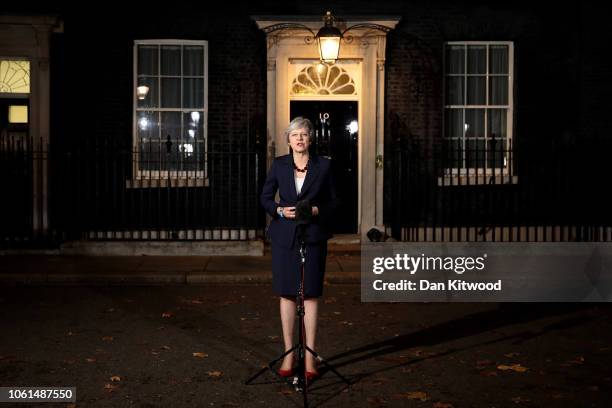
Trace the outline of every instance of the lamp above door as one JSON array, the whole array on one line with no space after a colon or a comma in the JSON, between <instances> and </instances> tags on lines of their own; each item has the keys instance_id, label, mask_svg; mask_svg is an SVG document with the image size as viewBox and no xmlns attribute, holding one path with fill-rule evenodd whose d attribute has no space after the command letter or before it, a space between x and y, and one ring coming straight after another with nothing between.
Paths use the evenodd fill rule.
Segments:
<instances>
[{"instance_id":1,"label":"lamp above door","mask_svg":"<svg viewBox=\"0 0 612 408\"><path fill-rule=\"evenodd\" d=\"M267 34L285 30L306 30L313 35L305 37L305 42L310 43L316 39L321 63L330 64L334 64L339 56L341 41L349 42L353 39L349 36L345 38L345 34L349 31L358 28L367 28L381 31L387 34L392 28L383 25L371 23L361 23L353 25L341 31L336 25L337 18L328 10L323 17L324 24L315 35L314 30L303 24L290 22L274 24L261 29Z\"/></svg>"}]
</instances>

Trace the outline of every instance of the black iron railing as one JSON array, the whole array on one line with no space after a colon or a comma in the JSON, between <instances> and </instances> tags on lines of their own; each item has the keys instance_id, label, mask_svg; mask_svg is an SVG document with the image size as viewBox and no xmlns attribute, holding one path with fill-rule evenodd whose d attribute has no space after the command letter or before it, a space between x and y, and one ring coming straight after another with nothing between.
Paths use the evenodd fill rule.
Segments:
<instances>
[{"instance_id":1,"label":"black iron railing","mask_svg":"<svg viewBox=\"0 0 612 408\"><path fill-rule=\"evenodd\" d=\"M612 217L608 208L607 191L609 186L607 159L612 143L605 141L560 144L553 142L525 144L515 147L479 143L457 145L445 142L436 145L428 141L414 140L394 150L387 161L386 169L392 177L385 176L388 198L385 204L385 223L391 226L392 234L398 240L415 241L612 241Z\"/></svg>"},{"instance_id":2,"label":"black iron railing","mask_svg":"<svg viewBox=\"0 0 612 408\"><path fill-rule=\"evenodd\" d=\"M35 149L31 146L0 146L0 176L4 191L4 198L0 204L2 224L0 235L4 246L39 243L47 245L69 240L91 239L118 240L244 240L255 238L256 231L263 228L264 217L259 202L262 174L262 160L257 152L229 151L223 152L195 151L187 146L174 149L159 149L156 155L109 142L76 149ZM167 163L182 164L176 166Z\"/></svg>"}]
</instances>

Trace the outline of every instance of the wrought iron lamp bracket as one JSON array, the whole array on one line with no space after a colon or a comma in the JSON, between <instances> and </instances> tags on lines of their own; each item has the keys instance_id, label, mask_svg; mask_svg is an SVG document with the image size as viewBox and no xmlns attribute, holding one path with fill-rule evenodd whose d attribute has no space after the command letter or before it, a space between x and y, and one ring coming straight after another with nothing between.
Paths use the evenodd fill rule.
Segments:
<instances>
[{"instance_id":1,"label":"wrought iron lamp bracket","mask_svg":"<svg viewBox=\"0 0 612 408\"><path fill-rule=\"evenodd\" d=\"M297 23L280 23L265 27L261 30L265 33L268 34L283 30L305 30L311 33L313 35L309 36L308 35L304 37L304 41L306 44L310 44L314 42L316 35L313 30L305 25Z\"/></svg>"},{"instance_id":2,"label":"wrought iron lamp bracket","mask_svg":"<svg viewBox=\"0 0 612 408\"><path fill-rule=\"evenodd\" d=\"M341 38L344 42L348 44L352 43L353 39L353 35L344 35L349 31L355 29L363 28L367 28L380 31L388 34L392 30L389 27L382 25L371 23L359 23L361 24L356 24L349 27L344 30L341 34Z\"/></svg>"}]
</instances>

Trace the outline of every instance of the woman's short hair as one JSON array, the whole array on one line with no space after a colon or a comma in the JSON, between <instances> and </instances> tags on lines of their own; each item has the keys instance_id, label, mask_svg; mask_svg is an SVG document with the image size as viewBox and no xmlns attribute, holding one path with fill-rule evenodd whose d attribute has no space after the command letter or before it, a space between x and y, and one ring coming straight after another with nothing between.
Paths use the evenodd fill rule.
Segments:
<instances>
[{"instance_id":1,"label":"woman's short hair","mask_svg":"<svg viewBox=\"0 0 612 408\"><path fill-rule=\"evenodd\" d=\"M288 126L285 132L287 143L289 143L289 136L291 132L297 129L302 128L306 129L308 132L309 140L313 139L312 138L313 130L313 126L311 121L307 118L302 117L298 116L291 121Z\"/></svg>"}]
</instances>

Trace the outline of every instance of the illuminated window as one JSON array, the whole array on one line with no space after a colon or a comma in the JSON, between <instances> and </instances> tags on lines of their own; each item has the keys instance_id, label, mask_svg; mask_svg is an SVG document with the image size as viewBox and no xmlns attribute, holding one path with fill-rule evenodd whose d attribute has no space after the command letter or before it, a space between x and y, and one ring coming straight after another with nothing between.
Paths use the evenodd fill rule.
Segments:
<instances>
[{"instance_id":1,"label":"illuminated window","mask_svg":"<svg viewBox=\"0 0 612 408\"><path fill-rule=\"evenodd\" d=\"M206 178L206 165L208 56L207 41L175 40L143 40L135 42L134 57L135 69L134 90L134 145L136 153L135 179L165 178L200 179ZM149 89L142 99L137 97L138 86L145 86Z\"/></svg>"},{"instance_id":2,"label":"illuminated window","mask_svg":"<svg viewBox=\"0 0 612 408\"><path fill-rule=\"evenodd\" d=\"M30 93L30 62L25 60L0 59L0 94L26 94Z\"/></svg>"},{"instance_id":3,"label":"illuminated window","mask_svg":"<svg viewBox=\"0 0 612 408\"><path fill-rule=\"evenodd\" d=\"M28 105L9 105L9 111L8 117L9 119L9 123L14 124L28 124Z\"/></svg>"},{"instance_id":4,"label":"illuminated window","mask_svg":"<svg viewBox=\"0 0 612 408\"><path fill-rule=\"evenodd\" d=\"M329 66L325 64L319 64L317 63L302 69L293 81L291 89L291 94L296 96L309 95L356 95L356 90L355 83L346 70L336 65Z\"/></svg>"},{"instance_id":5,"label":"illuminated window","mask_svg":"<svg viewBox=\"0 0 612 408\"><path fill-rule=\"evenodd\" d=\"M509 42L448 42L445 48L444 81L444 130L443 134L445 166L447 174L462 175L512 175L513 145L512 113L513 109L512 87L513 69L513 44Z\"/></svg>"}]
</instances>

